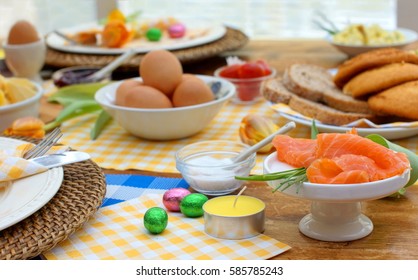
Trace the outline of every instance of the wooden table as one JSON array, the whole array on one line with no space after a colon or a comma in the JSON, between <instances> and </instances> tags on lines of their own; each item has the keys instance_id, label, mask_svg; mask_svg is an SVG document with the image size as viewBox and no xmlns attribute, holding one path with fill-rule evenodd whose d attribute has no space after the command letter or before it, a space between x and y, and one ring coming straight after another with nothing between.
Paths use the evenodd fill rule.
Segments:
<instances>
[{"instance_id":1,"label":"wooden table","mask_svg":"<svg viewBox=\"0 0 418 280\"><path fill-rule=\"evenodd\" d=\"M398 198L388 198L362 203L363 211L374 223L374 230L370 235L360 240L348 242L325 242L314 240L303 235L298 229L298 223L305 215L309 213L310 205L309 201L291 197L278 192L271 194L271 189L264 182L254 182L247 185L247 194L260 198L266 203L266 234L291 246L290 250L276 257L275 259L296 259L300 260L331 259L418 259L418 192L417 186L410 187L405 196ZM225 64L225 56L235 55L247 60L262 58L268 61L270 65L276 68L279 76L287 66L296 62L314 63L329 68L335 67L347 58L324 41L308 40L293 40L289 41L252 41L246 46L238 50L193 64L184 66L185 72L211 75L216 68ZM180 177L180 174L152 172L137 170L120 171L116 170L104 170L105 173L145 174L155 176ZM41 117L46 121L51 120L61 108L43 101ZM412 137L409 141L418 141L418 137Z\"/></svg>"}]
</instances>

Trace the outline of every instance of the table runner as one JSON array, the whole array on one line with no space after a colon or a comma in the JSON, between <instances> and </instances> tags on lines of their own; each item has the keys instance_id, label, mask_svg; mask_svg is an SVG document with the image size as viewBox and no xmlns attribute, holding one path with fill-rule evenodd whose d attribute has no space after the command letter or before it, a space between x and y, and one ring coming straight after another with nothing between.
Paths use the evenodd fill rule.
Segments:
<instances>
[{"instance_id":1,"label":"table runner","mask_svg":"<svg viewBox=\"0 0 418 280\"><path fill-rule=\"evenodd\" d=\"M180 213L168 212L169 218L168 226L162 234L154 235L147 232L142 223L143 216L147 209L156 206L164 208L162 201L163 193L170 188L179 187L187 188L185 181L180 178L169 178L138 175L105 175L108 184L106 196L102 206L88 224L48 252L44 253L44 257L51 260L61 259L135 259L182 260L191 259L196 260L203 259L207 260L216 259L267 259L291 249L288 245L262 234L252 238L240 240L227 240L217 239L205 234L203 228L203 217L197 218L188 218Z\"/></svg>"},{"instance_id":2,"label":"table runner","mask_svg":"<svg viewBox=\"0 0 418 280\"><path fill-rule=\"evenodd\" d=\"M94 141L90 139L90 130L94 123L96 116L90 115L67 121L63 124L62 129L64 136L61 140L63 144L68 145L77 150L89 153L94 161L100 166L104 168L120 170L133 169L162 172L178 172L175 167L175 152L185 145L200 141L211 140L223 140L240 141L238 130L242 119L248 114L259 114L271 117L280 127L288 122L286 119L279 117L277 113L271 109L269 103L263 100L253 105L240 105L230 102L226 104L212 122L202 131L196 135L184 139L169 141L151 141L138 138L129 134L114 121L107 127L98 138ZM299 125L287 134L296 137L310 137L310 129ZM261 154L257 156L257 162L252 173L261 173L263 160L267 156Z\"/></svg>"}]
</instances>

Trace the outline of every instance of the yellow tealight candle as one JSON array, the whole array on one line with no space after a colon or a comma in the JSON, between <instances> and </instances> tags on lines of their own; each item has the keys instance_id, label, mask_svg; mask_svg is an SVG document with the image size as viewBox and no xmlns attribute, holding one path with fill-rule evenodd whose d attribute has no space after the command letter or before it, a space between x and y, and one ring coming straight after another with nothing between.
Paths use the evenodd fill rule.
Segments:
<instances>
[{"instance_id":1,"label":"yellow tealight candle","mask_svg":"<svg viewBox=\"0 0 418 280\"><path fill-rule=\"evenodd\" d=\"M260 200L256 198L248 196L240 195L239 197L232 195L224 196L218 197L211 199L206 203L204 205L204 210L213 215L234 217L251 215L257 213L261 211L265 208L265 204ZM236 199L236 203L234 203Z\"/></svg>"},{"instance_id":2,"label":"yellow tealight candle","mask_svg":"<svg viewBox=\"0 0 418 280\"><path fill-rule=\"evenodd\" d=\"M265 216L265 205L263 201L254 197L241 195L229 195L212 198L203 205L205 225L205 232L213 237L225 239L239 239L250 238L264 232Z\"/></svg>"}]
</instances>

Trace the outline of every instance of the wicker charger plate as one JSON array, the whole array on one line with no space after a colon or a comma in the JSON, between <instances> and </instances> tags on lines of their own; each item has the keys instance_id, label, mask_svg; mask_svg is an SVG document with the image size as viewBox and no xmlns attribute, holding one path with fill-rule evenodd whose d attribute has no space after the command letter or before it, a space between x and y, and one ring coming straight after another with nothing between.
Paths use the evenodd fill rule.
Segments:
<instances>
[{"instance_id":1,"label":"wicker charger plate","mask_svg":"<svg viewBox=\"0 0 418 280\"><path fill-rule=\"evenodd\" d=\"M200 46L177 50L172 51L178 58L181 62L185 64L194 62L211 57L223 52L237 49L245 45L249 39L244 33L239 30L227 27L226 34L221 38L215 41ZM45 64L50 66L59 68L85 65L100 66L106 65L113 61L117 55L99 55L83 54L62 52L48 47ZM138 54L120 66L126 69L133 68L137 69L141 59L146 54Z\"/></svg>"},{"instance_id":2,"label":"wicker charger plate","mask_svg":"<svg viewBox=\"0 0 418 280\"><path fill-rule=\"evenodd\" d=\"M13 260L20 260L33 258L48 250L52 249L58 243L66 239L79 228L95 213L102 203L105 196L106 188L106 183L104 175L100 167L90 159L86 161L67 165L63 167L64 175L62 185L54 197L44 206L39 210L27 218L16 224L10 227L0 231L0 259ZM32 139L17 137L16 138L22 140L36 142Z\"/></svg>"}]
</instances>

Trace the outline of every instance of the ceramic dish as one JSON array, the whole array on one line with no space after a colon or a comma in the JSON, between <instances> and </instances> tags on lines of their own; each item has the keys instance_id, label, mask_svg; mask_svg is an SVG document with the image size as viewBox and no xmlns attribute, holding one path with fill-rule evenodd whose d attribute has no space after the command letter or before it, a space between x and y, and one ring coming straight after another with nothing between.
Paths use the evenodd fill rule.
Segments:
<instances>
[{"instance_id":1,"label":"ceramic dish","mask_svg":"<svg viewBox=\"0 0 418 280\"><path fill-rule=\"evenodd\" d=\"M0 231L19 222L34 213L41 208L52 199L60 187L63 179L63 171L62 167L50 169L45 172L11 182L4 183L0 183ZM0 137L0 149L9 149L24 143L24 141L17 140L9 138Z\"/></svg>"},{"instance_id":2,"label":"ceramic dish","mask_svg":"<svg viewBox=\"0 0 418 280\"><path fill-rule=\"evenodd\" d=\"M339 43L334 42L332 36L330 35L326 37L326 40L336 48L340 51L346 54L351 57L365 52L381 48L391 47L396 48L401 48L407 45L416 41L418 37L416 32L412 30L403 28L399 28L395 30L402 32L405 37L405 41L399 43L379 45L364 46L360 45L351 45Z\"/></svg>"},{"instance_id":3,"label":"ceramic dish","mask_svg":"<svg viewBox=\"0 0 418 280\"><path fill-rule=\"evenodd\" d=\"M202 22L194 22L192 23L186 23L186 26L192 26L188 31L193 34L191 36L177 39L163 38L157 42L152 42L145 39L137 39L127 44L122 48L107 48L82 45L71 45L64 39L54 33L47 34L46 43L49 47L63 52L89 54L121 54L129 48L133 48L138 53L145 53L157 49L175 50L198 46L217 40L224 36L226 32L226 28L222 25L212 25ZM58 30L67 35L76 33L81 31L85 31L93 29L103 28L96 23L91 23L68 28Z\"/></svg>"},{"instance_id":4,"label":"ceramic dish","mask_svg":"<svg viewBox=\"0 0 418 280\"><path fill-rule=\"evenodd\" d=\"M38 117L39 115L40 100L45 92L40 85L36 83L34 83L37 89L36 93L31 97L16 103L0 106L0 131L2 131L9 127L14 121L20 118L29 116Z\"/></svg>"},{"instance_id":5,"label":"ceramic dish","mask_svg":"<svg viewBox=\"0 0 418 280\"><path fill-rule=\"evenodd\" d=\"M311 201L311 213L302 218L299 224L299 230L304 234L312 238L324 241L332 241L336 242L356 240L364 237L371 233L373 229L373 224L371 220L361 212L361 202L370 200L374 200L385 197L394 193L406 185L409 180L410 175L410 171L406 170L403 174L379 181L359 184L317 184L306 182L299 186L291 186L283 191L284 194ZM270 173L292 169L293 167L278 160L276 153L272 153L265 159L263 167L264 173ZM268 183L272 188L276 188L277 181L269 181Z\"/></svg>"},{"instance_id":6,"label":"ceramic dish","mask_svg":"<svg viewBox=\"0 0 418 280\"><path fill-rule=\"evenodd\" d=\"M228 102L235 94L235 86L226 80L218 78L212 76L196 75L197 77L202 79L207 84L220 82L220 89L215 95L216 98L212 101L190 106L152 109L146 108L134 108L115 105L115 100L116 90L123 81L114 82L99 89L95 95L95 99L114 119L118 124L131 134L144 139L153 140L171 140L189 137L205 129L221 110L224 104ZM141 82L141 77L136 79Z\"/></svg>"}]
</instances>

